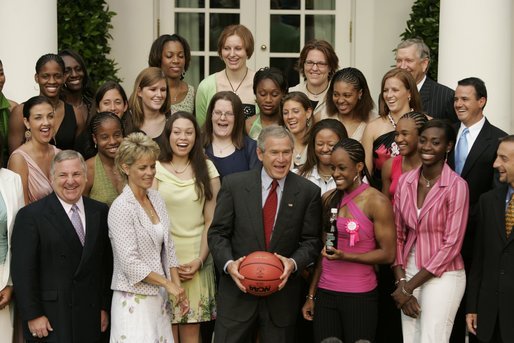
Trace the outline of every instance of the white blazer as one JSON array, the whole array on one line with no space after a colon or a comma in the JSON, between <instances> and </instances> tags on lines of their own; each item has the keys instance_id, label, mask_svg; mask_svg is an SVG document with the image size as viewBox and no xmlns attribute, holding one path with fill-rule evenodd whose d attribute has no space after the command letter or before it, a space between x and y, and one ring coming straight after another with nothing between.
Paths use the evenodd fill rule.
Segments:
<instances>
[{"instance_id":1,"label":"white blazer","mask_svg":"<svg viewBox=\"0 0 514 343\"><path fill-rule=\"evenodd\" d=\"M19 209L24 206L24 198L21 177L16 173L4 168L0 168L0 193L6 206L7 212L7 222L8 244L8 251L4 265L3 276L0 280L0 291L7 286L12 286L12 283L10 275L11 243L10 243L14 221L14 220Z\"/></svg>"}]
</instances>

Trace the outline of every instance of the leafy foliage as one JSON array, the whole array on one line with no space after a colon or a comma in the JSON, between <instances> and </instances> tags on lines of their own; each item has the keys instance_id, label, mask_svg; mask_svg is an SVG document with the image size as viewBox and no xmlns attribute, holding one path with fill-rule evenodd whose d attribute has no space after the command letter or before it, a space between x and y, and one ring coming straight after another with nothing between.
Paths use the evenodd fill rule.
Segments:
<instances>
[{"instance_id":1,"label":"leafy foliage","mask_svg":"<svg viewBox=\"0 0 514 343\"><path fill-rule=\"evenodd\" d=\"M111 49L108 41L113 38L108 31L112 28L111 19L116 13L109 10L105 0L58 0L58 47L59 51L66 48L73 49L82 55L86 64L92 83L94 90L101 84L108 80L121 81L117 76L117 64L114 60L107 57Z\"/></svg>"},{"instance_id":2,"label":"leafy foliage","mask_svg":"<svg viewBox=\"0 0 514 343\"><path fill-rule=\"evenodd\" d=\"M416 0L413 5L409 20L407 22L407 29L399 36L404 40L410 38L422 38L430 49L431 53L431 60L428 74L432 79L437 80L438 60L439 28L440 0Z\"/></svg>"}]
</instances>

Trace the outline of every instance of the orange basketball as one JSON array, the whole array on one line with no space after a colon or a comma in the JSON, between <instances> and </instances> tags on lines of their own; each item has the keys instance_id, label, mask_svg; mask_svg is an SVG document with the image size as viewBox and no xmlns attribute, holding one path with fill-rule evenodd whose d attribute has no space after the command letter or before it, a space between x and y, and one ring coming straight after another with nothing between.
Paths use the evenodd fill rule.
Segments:
<instances>
[{"instance_id":1,"label":"orange basketball","mask_svg":"<svg viewBox=\"0 0 514 343\"><path fill-rule=\"evenodd\" d=\"M278 290L278 285L282 282L279 278L282 274L284 269L283 265L279 258L270 252L260 251L256 251L247 256L240 265L238 272L246 278L242 282L248 293L258 296L266 296L272 294Z\"/></svg>"}]
</instances>

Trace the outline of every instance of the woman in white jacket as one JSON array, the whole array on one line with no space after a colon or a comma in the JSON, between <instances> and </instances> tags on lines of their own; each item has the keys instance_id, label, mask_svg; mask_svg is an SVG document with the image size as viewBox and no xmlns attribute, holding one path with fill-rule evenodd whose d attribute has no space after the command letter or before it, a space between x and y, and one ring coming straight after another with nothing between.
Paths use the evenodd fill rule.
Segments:
<instances>
[{"instance_id":1,"label":"woman in white jacket","mask_svg":"<svg viewBox=\"0 0 514 343\"><path fill-rule=\"evenodd\" d=\"M24 206L24 199L21 179L19 175L5 168L1 168L0 171L0 330L3 342L11 342L13 333L13 324L12 287L12 283L10 275L10 258L11 254L10 249L10 238L12 234L13 223L18 210ZM2 151L2 146L3 139L0 139L0 151ZM0 165L3 165L1 159L0 157Z\"/></svg>"}]
</instances>

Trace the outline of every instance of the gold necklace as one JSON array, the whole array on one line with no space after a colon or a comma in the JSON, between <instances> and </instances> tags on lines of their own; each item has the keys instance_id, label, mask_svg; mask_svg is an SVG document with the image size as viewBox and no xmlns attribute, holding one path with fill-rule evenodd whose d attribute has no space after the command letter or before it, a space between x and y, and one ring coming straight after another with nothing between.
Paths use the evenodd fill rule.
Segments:
<instances>
[{"instance_id":1,"label":"gold necklace","mask_svg":"<svg viewBox=\"0 0 514 343\"><path fill-rule=\"evenodd\" d=\"M176 174L181 174L185 172L189 166L190 165L190 161L189 159L186 165L183 170L179 171L172 162L172 161L169 162L173 170Z\"/></svg>"},{"instance_id":2,"label":"gold necklace","mask_svg":"<svg viewBox=\"0 0 514 343\"><path fill-rule=\"evenodd\" d=\"M422 169L420 174L425 183L425 187L428 188L429 188L434 185L432 184L430 183L440 177L440 175L438 175L430 180L425 177L423 173L423 171Z\"/></svg>"},{"instance_id":3,"label":"gold necklace","mask_svg":"<svg viewBox=\"0 0 514 343\"><path fill-rule=\"evenodd\" d=\"M246 77L248 73L248 68L247 66L245 74L243 78L235 90L228 76L226 68L225 69L225 74L231 88L233 93L237 94L237 92L241 86Z\"/></svg>"}]
</instances>

